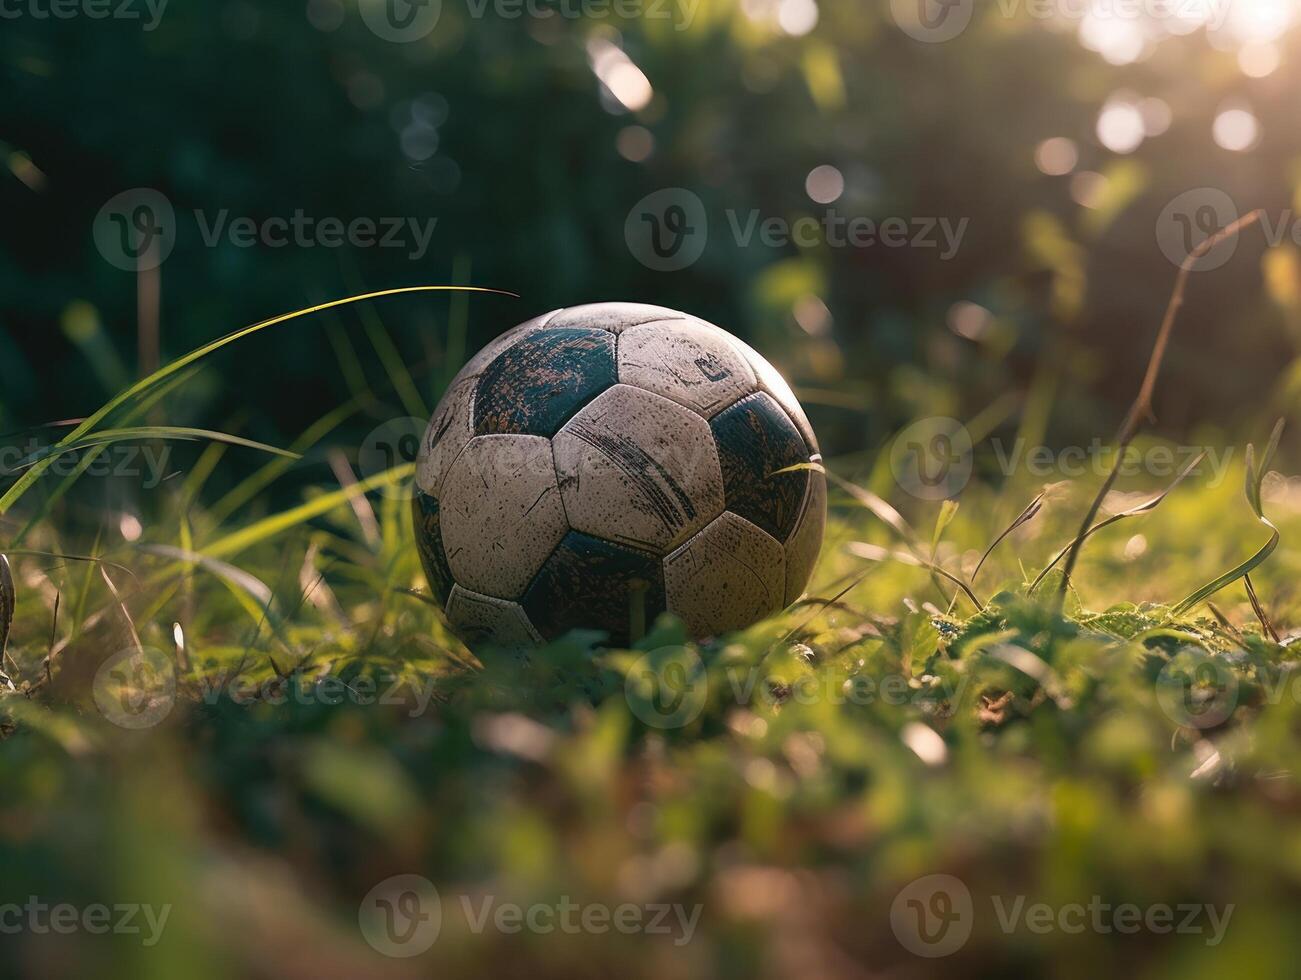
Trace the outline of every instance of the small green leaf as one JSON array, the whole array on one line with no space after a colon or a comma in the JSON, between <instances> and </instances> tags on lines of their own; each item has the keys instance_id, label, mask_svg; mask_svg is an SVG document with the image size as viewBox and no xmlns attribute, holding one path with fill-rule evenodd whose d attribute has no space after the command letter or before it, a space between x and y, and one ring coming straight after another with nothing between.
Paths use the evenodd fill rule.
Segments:
<instances>
[{"instance_id":1,"label":"small green leaf","mask_svg":"<svg viewBox=\"0 0 1301 980\"><path fill-rule=\"evenodd\" d=\"M936 522L933 534L931 549L933 555L937 548L944 530L951 522L958 511L959 505L958 501L953 499L945 499L942 504Z\"/></svg>"},{"instance_id":2,"label":"small green leaf","mask_svg":"<svg viewBox=\"0 0 1301 980\"><path fill-rule=\"evenodd\" d=\"M3 669L4 660L7 656L7 645L16 609L16 591L13 580L9 561L7 555L0 554L0 669Z\"/></svg>"}]
</instances>

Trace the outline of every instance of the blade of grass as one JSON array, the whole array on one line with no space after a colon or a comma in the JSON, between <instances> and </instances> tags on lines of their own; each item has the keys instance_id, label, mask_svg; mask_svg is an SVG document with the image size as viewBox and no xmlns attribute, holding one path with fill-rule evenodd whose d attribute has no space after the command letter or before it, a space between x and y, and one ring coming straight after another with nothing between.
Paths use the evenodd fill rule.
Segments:
<instances>
[{"instance_id":1,"label":"blade of grass","mask_svg":"<svg viewBox=\"0 0 1301 980\"><path fill-rule=\"evenodd\" d=\"M941 505L933 532L931 544L931 556L934 561L943 532L955 517L959 507L958 501L953 499L945 499Z\"/></svg>"},{"instance_id":2,"label":"blade of grass","mask_svg":"<svg viewBox=\"0 0 1301 980\"><path fill-rule=\"evenodd\" d=\"M1042 511L1042 504L1047 491L1043 491L1034 498L1011 523L990 544L980 558L971 576L973 582L987 559L1000 543L1015 531L1036 517Z\"/></svg>"},{"instance_id":3,"label":"blade of grass","mask_svg":"<svg viewBox=\"0 0 1301 980\"><path fill-rule=\"evenodd\" d=\"M938 566L938 549L944 530L952 520L958 511L959 505L958 501L954 499L945 499L941 505L933 531L930 547L929 559L932 564ZM945 594L943 589L936 580L935 584L941 595L946 601L947 608L950 613L956 603L957 597L956 593L951 597Z\"/></svg>"},{"instance_id":4,"label":"blade of grass","mask_svg":"<svg viewBox=\"0 0 1301 980\"><path fill-rule=\"evenodd\" d=\"M61 441L61 445L72 443L84 437L116 410L142 395L181 370L230 344L270 327L325 310L378 298L408 293L462 290L513 296L513 293L484 287L432 286L414 286L384 290L343 298L280 315L236 331L200 347L167 365L121 392L90 416ZM25 473L0 499L0 515L5 514L31 487L51 464L52 460L44 460Z\"/></svg>"},{"instance_id":5,"label":"blade of grass","mask_svg":"<svg viewBox=\"0 0 1301 980\"><path fill-rule=\"evenodd\" d=\"M17 597L8 556L0 553L0 667L11 663L7 650L7 646L16 610Z\"/></svg>"},{"instance_id":6,"label":"blade of grass","mask_svg":"<svg viewBox=\"0 0 1301 980\"><path fill-rule=\"evenodd\" d=\"M102 446L89 449L78 461L72 472L65 476L36 509L14 539L14 545L21 544L34 529L44 522L54 507L80 478L109 447ZM179 373L141 399L130 411L124 414L123 421L128 422L145 415L163 398L176 388L182 386L201 369L195 367Z\"/></svg>"},{"instance_id":7,"label":"blade of grass","mask_svg":"<svg viewBox=\"0 0 1301 980\"><path fill-rule=\"evenodd\" d=\"M179 511L183 514L187 513L224 457L228 446L221 442L212 442L203 451L183 481L179 497ZM276 459L284 459L277 454Z\"/></svg>"},{"instance_id":8,"label":"blade of grass","mask_svg":"<svg viewBox=\"0 0 1301 980\"><path fill-rule=\"evenodd\" d=\"M908 550L908 563L929 569L933 577L937 575L955 583L979 609L985 608L971 588L963 581L921 555L917 543L917 534L897 510L878 495L838 476L829 470L825 470L827 477L847 492L858 502L885 523L902 538ZM940 589L941 595L947 604L949 597Z\"/></svg>"},{"instance_id":9,"label":"blade of grass","mask_svg":"<svg viewBox=\"0 0 1301 980\"><path fill-rule=\"evenodd\" d=\"M14 556L54 559L62 561L102 565L120 571L132 579L136 578L135 573L129 568L123 564L92 556L26 549L11 549L6 554Z\"/></svg>"},{"instance_id":10,"label":"blade of grass","mask_svg":"<svg viewBox=\"0 0 1301 980\"><path fill-rule=\"evenodd\" d=\"M1057 601L1059 609L1063 606L1080 550L1107 494L1114 486L1127 449L1143 422L1155 419L1152 398L1178 311L1183 304L1188 278L1200 260L1217 246L1260 220L1264 212L1258 208L1210 236L1193 249L1181 265L1138 394L1118 432L1116 441L1118 446L1115 463L1080 524L1079 530L1068 551Z\"/></svg>"},{"instance_id":11,"label":"blade of grass","mask_svg":"<svg viewBox=\"0 0 1301 980\"><path fill-rule=\"evenodd\" d=\"M240 447L253 449L294 460L300 459L300 455L270 445L219 431L186 427L164 426L143 426L129 428L100 430L80 440L65 445L61 443L21 460L18 465L20 469L37 466L40 462L85 449L141 439L150 440L196 441L203 440Z\"/></svg>"},{"instance_id":12,"label":"blade of grass","mask_svg":"<svg viewBox=\"0 0 1301 980\"><path fill-rule=\"evenodd\" d=\"M395 485L412 477L415 469L414 464L403 464L350 486L318 497L302 505L264 519L230 534L204 547L202 553L207 556L217 558L228 558L303 523L327 513L342 505L348 504L352 497L381 487Z\"/></svg>"},{"instance_id":13,"label":"blade of grass","mask_svg":"<svg viewBox=\"0 0 1301 980\"><path fill-rule=\"evenodd\" d=\"M926 568L931 572L942 577L957 586L978 611L983 611L985 606L969 585L960 578L935 563L908 552L889 549L863 542L850 542L846 547L851 554L872 561L881 561L892 560L907 565Z\"/></svg>"},{"instance_id":14,"label":"blade of grass","mask_svg":"<svg viewBox=\"0 0 1301 980\"><path fill-rule=\"evenodd\" d=\"M1276 644L1281 642L1279 635L1265 611L1257 595L1249 574L1245 574L1244 583L1248 597L1253 609L1265 632Z\"/></svg>"},{"instance_id":15,"label":"blade of grass","mask_svg":"<svg viewBox=\"0 0 1301 980\"><path fill-rule=\"evenodd\" d=\"M899 512L881 497L876 494L824 469L827 477L898 534L913 551L917 539L917 534ZM805 467L811 464L798 464Z\"/></svg>"},{"instance_id":16,"label":"blade of grass","mask_svg":"<svg viewBox=\"0 0 1301 980\"><path fill-rule=\"evenodd\" d=\"M383 367L392 387L409 416L427 419L431 413L423 400L401 354L370 304L361 304L359 310L368 338Z\"/></svg>"},{"instance_id":17,"label":"blade of grass","mask_svg":"<svg viewBox=\"0 0 1301 980\"><path fill-rule=\"evenodd\" d=\"M102 577L106 584L110 594L120 611L136 650L142 653L144 648L134 621L124 601L106 568L101 566L100 571Z\"/></svg>"},{"instance_id":18,"label":"blade of grass","mask_svg":"<svg viewBox=\"0 0 1301 980\"><path fill-rule=\"evenodd\" d=\"M208 516L214 525L220 525L237 510L252 500L263 490L291 468L293 462L282 459L273 459L232 489L208 510ZM354 399L325 414L312 424L290 447L291 452L303 455L359 410L359 399Z\"/></svg>"},{"instance_id":19,"label":"blade of grass","mask_svg":"<svg viewBox=\"0 0 1301 980\"><path fill-rule=\"evenodd\" d=\"M271 588L251 573L209 556L166 545L148 545L141 547L143 551L201 567L223 582L236 600L256 624L265 618L278 633L280 622L274 608L274 598Z\"/></svg>"},{"instance_id":20,"label":"blade of grass","mask_svg":"<svg viewBox=\"0 0 1301 980\"><path fill-rule=\"evenodd\" d=\"M1115 514L1088 528L1083 534L1086 538L1124 519L1154 511L1179 484L1198 467L1207 454L1203 452L1190 462L1160 494L1136 506ZM1048 565L1041 571L1029 588L1028 593L1032 594L1050 572L1077 544L1077 539L1061 549Z\"/></svg>"},{"instance_id":21,"label":"blade of grass","mask_svg":"<svg viewBox=\"0 0 1301 980\"><path fill-rule=\"evenodd\" d=\"M1245 561L1202 587L1173 607L1172 614L1177 616L1184 614L1238 579L1244 577L1264 562L1275 551L1281 536L1279 530L1264 514L1261 499L1261 486L1278 446L1284 426L1284 419L1279 419L1273 430L1268 444L1257 465L1254 446L1248 444L1246 456L1246 493L1248 502L1258 521L1270 531L1270 539L1258 551Z\"/></svg>"}]
</instances>

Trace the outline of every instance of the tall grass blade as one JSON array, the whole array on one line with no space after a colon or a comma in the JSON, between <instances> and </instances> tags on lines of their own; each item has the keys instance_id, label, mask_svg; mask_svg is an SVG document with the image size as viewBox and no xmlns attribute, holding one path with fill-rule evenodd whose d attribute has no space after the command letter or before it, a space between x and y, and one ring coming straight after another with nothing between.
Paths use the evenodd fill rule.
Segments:
<instances>
[{"instance_id":1,"label":"tall grass blade","mask_svg":"<svg viewBox=\"0 0 1301 980\"><path fill-rule=\"evenodd\" d=\"M18 465L19 469L35 466L40 462L89 448L102 447L126 441L158 439L162 440L193 441L203 440L254 449L293 460L301 459L298 454L259 442L219 431L185 427L167 426L143 426L129 428L100 430L76 442L50 447L24 459Z\"/></svg>"},{"instance_id":2,"label":"tall grass blade","mask_svg":"<svg viewBox=\"0 0 1301 980\"><path fill-rule=\"evenodd\" d=\"M937 564L909 552L889 549L863 542L850 542L847 546L848 551L858 557L871 561L884 561L891 560L907 565L924 568L957 586L978 611L983 611L985 606L969 585L960 578Z\"/></svg>"},{"instance_id":3,"label":"tall grass blade","mask_svg":"<svg viewBox=\"0 0 1301 980\"><path fill-rule=\"evenodd\" d=\"M201 553L212 558L228 558L305 522L328 513L338 507L347 504L355 496L381 487L395 485L414 476L415 464L403 464L345 488L317 497L309 502L279 514L273 515L230 534L204 547Z\"/></svg>"},{"instance_id":4,"label":"tall grass blade","mask_svg":"<svg viewBox=\"0 0 1301 980\"><path fill-rule=\"evenodd\" d=\"M16 593L8 556L0 553L0 671L9 662L7 646L16 610Z\"/></svg>"},{"instance_id":5,"label":"tall grass blade","mask_svg":"<svg viewBox=\"0 0 1301 980\"><path fill-rule=\"evenodd\" d=\"M878 495L847 480L824 468L827 477L898 534L912 548L917 540L917 534L899 512L891 505ZM811 464L797 464L802 467Z\"/></svg>"},{"instance_id":6,"label":"tall grass blade","mask_svg":"<svg viewBox=\"0 0 1301 980\"><path fill-rule=\"evenodd\" d=\"M1276 643L1281 643L1281 637L1273 625L1257 595L1249 573L1243 577L1245 589L1253 610L1266 634Z\"/></svg>"},{"instance_id":7,"label":"tall grass blade","mask_svg":"<svg viewBox=\"0 0 1301 980\"><path fill-rule=\"evenodd\" d=\"M973 582L987 559L1000 543L1019 528L1035 518L1042 511L1042 503L1048 491L1043 491L1032 500L1023 510L990 544L980 558L971 576Z\"/></svg>"},{"instance_id":8,"label":"tall grass blade","mask_svg":"<svg viewBox=\"0 0 1301 980\"><path fill-rule=\"evenodd\" d=\"M1254 446L1248 444L1246 456L1246 497L1258 521L1270 531L1270 538L1259 550L1244 562L1208 583L1190 595L1172 609L1173 615L1182 615L1221 590L1259 567L1275 550L1281 538L1279 530L1264 514L1261 499L1261 486L1280 441L1285 420L1279 419L1273 430L1268 444L1257 465Z\"/></svg>"},{"instance_id":9,"label":"tall grass blade","mask_svg":"<svg viewBox=\"0 0 1301 980\"><path fill-rule=\"evenodd\" d=\"M73 469L38 506L13 540L15 545L21 544L36 527L43 523L57 504L109 447L97 446L86 451ZM149 393L123 415L123 422L128 422L145 415L163 398L176 388L182 386L199 371L199 367L194 367L179 373Z\"/></svg>"},{"instance_id":10,"label":"tall grass blade","mask_svg":"<svg viewBox=\"0 0 1301 980\"><path fill-rule=\"evenodd\" d=\"M1083 540L1104 529L1127 518L1141 515L1155 510L1178 485L1199 466L1207 454L1203 452L1190 462L1160 494L1136 506L1115 514L1091 526L1078 537L1065 546L1039 574L1031 585L1028 591L1032 594L1054 567L1075 548L1077 551Z\"/></svg>"},{"instance_id":11,"label":"tall grass blade","mask_svg":"<svg viewBox=\"0 0 1301 980\"><path fill-rule=\"evenodd\" d=\"M281 623L274 609L274 597L271 588L258 578L250 573L227 563L206 555L167 545L147 545L141 549L149 553L197 565L215 576L227 585L236 600L257 624L265 617L278 632Z\"/></svg>"},{"instance_id":12,"label":"tall grass blade","mask_svg":"<svg viewBox=\"0 0 1301 980\"><path fill-rule=\"evenodd\" d=\"M277 316L241 329L200 347L165 366L121 392L90 416L61 441L60 445L70 444L83 438L115 411L190 365L231 344L270 327L325 310L378 298L409 293L445 291L464 291L516 295L503 291L484 287L432 286L412 286L372 292L331 301ZM31 487L52 463L52 459L45 459L30 469L0 498L0 515L6 513Z\"/></svg>"},{"instance_id":13,"label":"tall grass blade","mask_svg":"<svg viewBox=\"0 0 1301 980\"><path fill-rule=\"evenodd\" d=\"M207 511L214 525L220 525L237 510L251 501L263 490L291 468L293 462L281 457L268 462L228 492ZM358 411L359 399L354 399L337 408L333 409L314 423L290 445L290 452L300 455L306 453L341 424Z\"/></svg>"}]
</instances>

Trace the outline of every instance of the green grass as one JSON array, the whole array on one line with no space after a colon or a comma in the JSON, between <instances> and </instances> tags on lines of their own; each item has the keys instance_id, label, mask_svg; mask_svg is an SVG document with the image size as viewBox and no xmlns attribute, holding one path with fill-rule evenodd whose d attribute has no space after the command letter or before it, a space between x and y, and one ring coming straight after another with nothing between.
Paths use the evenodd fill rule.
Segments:
<instances>
[{"instance_id":1,"label":"green grass","mask_svg":"<svg viewBox=\"0 0 1301 980\"><path fill-rule=\"evenodd\" d=\"M691 646L668 619L629 652L571 636L524 660L464 650L425 600L405 502L374 490L409 479L405 466L349 487L314 487L296 506L269 515L250 507L285 469L279 456L226 496L207 494L203 478L220 467L221 446L186 478L163 485L161 513L132 541L113 522L77 534L49 515L67 481L30 479L6 496L5 538L29 528L12 557L14 611L4 667L16 690L0 696L0 901L172 905L162 942L147 949L136 935L6 935L0 971L41 975L488 976L855 976L855 961L869 972L1036 971L1062 975L1285 975L1300 951L1293 930L1301 881L1300 716L1288 630L1301 619L1300 561L1286 543L1301 539L1301 499L1255 455L1218 485L1192 473L1150 507L1171 479L1122 478L1104 513L1130 512L1089 536L1058 610L1059 570L1030 585L1073 539L1100 481L1094 477L1048 488L1022 473L998 488L974 482L954 507L913 501L895 490L884 458L833 458L832 520L808 599L741 634ZM1021 895L1029 902L1234 905L1222 943L1191 935L1002 931L992 901L1009 906ZM701 906L692 940L621 932L475 933L463 910L488 894L500 902ZM409 872L430 878L443 896L442 936L420 960L385 959L364 942L357 906L378 881ZM939 872L961 879L976 908L972 938L947 961L914 958L891 931L891 902L908 881ZM113 724L102 707L132 676L96 676L107 658L153 649L141 687L166 716L142 731ZM664 728L649 709L646 667L663 667L685 723ZM1241 565L1277 528L1282 545L1249 570L1259 603L1284 642L1267 638L1241 580ZM329 415L291 451L318 451L338 420Z\"/></svg>"}]
</instances>

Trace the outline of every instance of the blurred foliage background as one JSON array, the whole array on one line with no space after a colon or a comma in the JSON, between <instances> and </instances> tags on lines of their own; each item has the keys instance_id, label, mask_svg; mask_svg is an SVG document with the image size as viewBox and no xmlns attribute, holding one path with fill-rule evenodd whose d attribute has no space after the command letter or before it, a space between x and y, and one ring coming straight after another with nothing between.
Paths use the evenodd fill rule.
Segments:
<instances>
[{"instance_id":1,"label":"blurred foliage background","mask_svg":"<svg viewBox=\"0 0 1301 980\"><path fill-rule=\"evenodd\" d=\"M598 5L559 5L549 17L445 0L435 29L418 43L394 44L370 31L356 7L336 0L271 5L224 2L168 5L154 31L128 20L10 18L0 38L3 226L0 230L0 424L15 428L86 412L138 371L141 329L157 332L163 354L175 355L247 322L351 292L424 282L472 282L520 292L521 300L474 299L462 341L447 305L418 299L384 309L386 325L429 402L468 352L513 323L558 306L607 299L659 302L709 318L753 342L794 378L833 452L877 447L906 420L941 413L1012 426L1038 381L1055 399L1049 433L1055 443L1111 433L1134 389L1175 271L1156 241L1159 215L1172 198L1195 187L1223 189L1241 211L1265 207L1285 244L1267 253L1262 233L1244 239L1233 262L1194 281L1157 413L1175 438L1204 423L1229 428L1287 410L1297 398L1298 252L1290 237L1301 156L1295 117L1294 5L1284 0L1187 0L1173 17L1085 15L1091 5L978 4L967 31L945 43L922 43L898 27L888 3L815 5L814 0L645 3L623 18ZM350 393L338 351L351 344L374 363L364 332L349 323L344 342L308 325L266 336L190 387L173 412L208 419L240 418L248 435L281 445ZM429 252L414 261L406 248L207 246L195 210L216 217L437 218ZM95 215L116 193L141 186L162 191L177 211L177 247L160 269L158 326L141 326L136 278L104 261L91 240ZM942 249L741 244L728 227L756 209L762 218L838 215L966 222L960 248L946 261ZM648 192L685 187L704 201L710 238L699 262L676 273L653 272L635 259L624 239L625 218ZM597 77L610 46L625 53L627 75Z\"/></svg>"},{"instance_id":2,"label":"blurred foliage background","mask_svg":"<svg viewBox=\"0 0 1301 980\"><path fill-rule=\"evenodd\" d=\"M951 968L974 974L1288 975L1297 957L1301 715L1293 678L1301 501L1295 481L1272 472L1264 495L1284 545L1252 576L1282 636L1270 639L1239 585L1181 619L1162 606L1237 563L1265 534L1242 500L1242 450L1301 398L1301 253L1292 235L1301 183L1299 11L1291 0L1191 1L1129 17L1107 4L958 3L971 25L942 44L918 39L915 4L762 0L653 3L625 17L597 4L528 7L444 0L435 30L407 45L376 35L352 0L171 2L153 30L132 19L40 18L29 3L0 9L0 432L85 415L150 368L244 324L353 292L422 283L476 283L521 295L401 297L287 325L226 349L152 410L167 424L216 427L284 447L313 430L303 462L245 479L264 460L239 451L177 445L169 481L83 479L14 556L18 600L0 726L0 901L168 902L174 911L158 948L128 937L0 935L0 975L393 976L924 976ZM900 504L934 560L973 580L984 614L918 566L863 559L899 545L888 528L840 493L812 594L826 599L697 650L710 672L709 701L684 729L649 726L624 694L636 658L571 638L525 663L470 660L431 609L401 591L420 584L404 505L337 499L339 451L396 416L426 413L469 353L512 324L555 307L601 300L647 301L688 310L737 332L784 369L806 404L834 469ZM1042 488L1043 475L1001 473L990 438L1078 446L1113 433L1134 394L1176 271L1161 238L1173 201L1209 190L1267 218L1191 282L1143 446L1233 446L1227 480L1179 488L1155 515L1090 541L1063 616L1024 600L1025 583L1074 532L1101 475L1059 486L975 576L983 550ZM511 901L702 905L700 934L682 949L653 937L475 935L458 914L460 896ZM1235 904L1223 945L1186 937L1001 933L988 913L988 899ZM195 217L437 220L429 249L207 245ZM898 492L884 447L913 418L962 418L975 436L977 476L954 513ZM827 214L962 224L958 249L742 244L730 219L817 217ZM379 956L357 929L357 906L379 879L410 872L437 882L448 913L439 945L411 963ZM983 913L957 960L908 956L890 926L890 904L909 880L940 871L964 880ZM135 643L175 654L179 698L163 723L143 733L112 725L91 688L106 654ZM97 250L93 229L106 202L134 187L162 192L176 212L176 246L155 273L123 272ZM674 273L647 268L624 236L639 201L669 187L700 198L710 227L700 260ZM1224 671L1196 689L1216 723L1192 723L1158 703L1153 682L1186 644ZM401 679L402 706L283 702L293 685ZM827 691L887 675L907 681L904 703L791 699L802 678ZM1169 483L1142 473L1107 499L1112 513ZM334 502L279 529L257 521L306 500ZM0 524L6 541L34 511L49 480ZM1030 651L1032 676L989 653L1005 641ZM251 706L219 695L231 677L260 686ZM729 667L755 681L749 697L729 696ZM75 548L122 566L50 560ZM642 649L682 639L665 623ZM177 562L178 546L221 560Z\"/></svg>"}]
</instances>

